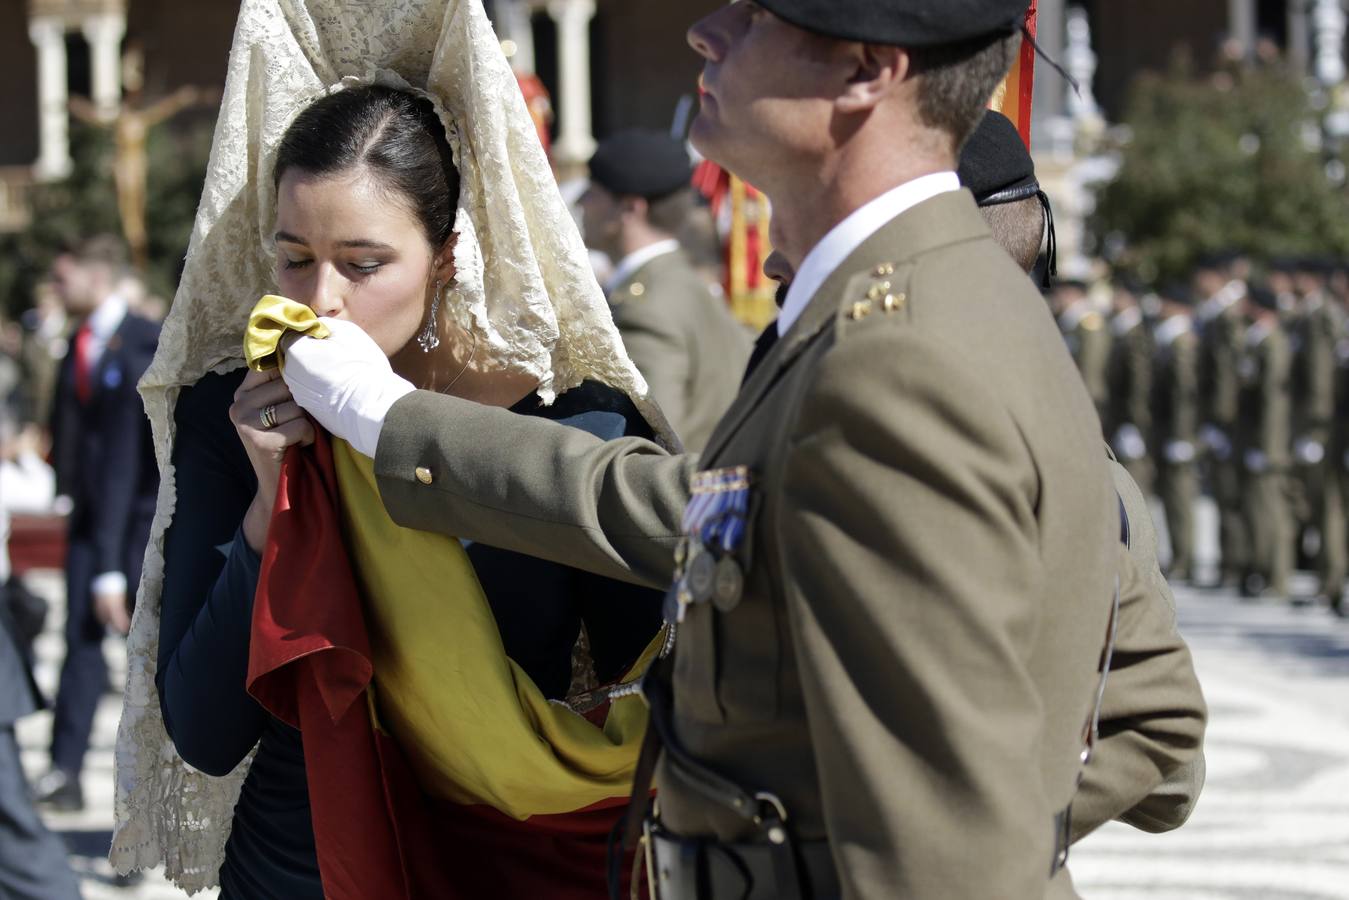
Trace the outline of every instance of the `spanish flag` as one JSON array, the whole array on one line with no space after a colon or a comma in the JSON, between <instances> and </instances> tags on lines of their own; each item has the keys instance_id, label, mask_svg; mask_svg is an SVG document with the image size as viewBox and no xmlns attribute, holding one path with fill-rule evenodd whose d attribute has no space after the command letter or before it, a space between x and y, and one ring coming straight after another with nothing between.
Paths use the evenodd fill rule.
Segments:
<instances>
[{"instance_id":1,"label":"spanish flag","mask_svg":"<svg viewBox=\"0 0 1349 900\"><path fill-rule=\"evenodd\" d=\"M381 502L371 463L343 442L322 435L312 447L292 447L285 458L254 606L248 680L249 691L269 712L301 731L316 846L325 896L339 900L416 898L547 897L551 900L601 900L606 897L608 839L626 808L648 714L644 702L632 692L583 714L548 699L505 651L490 607L461 543L452 538L401 527L392 521ZM279 338L290 330L323 337L326 330L306 306L269 296L254 309L244 351L254 369L277 366ZM664 633L655 636L623 682L634 682L664 645Z\"/></svg>"}]
</instances>

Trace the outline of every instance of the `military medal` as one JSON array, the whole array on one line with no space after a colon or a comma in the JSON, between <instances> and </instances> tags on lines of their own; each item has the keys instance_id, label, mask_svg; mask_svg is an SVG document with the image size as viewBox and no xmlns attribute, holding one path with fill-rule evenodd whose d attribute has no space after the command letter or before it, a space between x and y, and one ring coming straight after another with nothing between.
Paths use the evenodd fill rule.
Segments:
<instances>
[{"instance_id":1,"label":"military medal","mask_svg":"<svg viewBox=\"0 0 1349 900\"><path fill-rule=\"evenodd\" d=\"M675 549L675 586L666 597L665 612L668 621L681 622L689 604L711 602L720 611L729 612L738 606L743 594L744 570L735 557L745 539L750 499L750 472L746 466L697 472L691 481L691 498L685 509L682 525L685 537Z\"/></svg>"},{"instance_id":2,"label":"military medal","mask_svg":"<svg viewBox=\"0 0 1349 900\"><path fill-rule=\"evenodd\" d=\"M715 591L717 579L717 562L710 552L704 549L699 552L696 551L689 561L684 583L693 602L704 603L711 599Z\"/></svg>"},{"instance_id":3,"label":"military medal","mask_svg":"<svg viewBox=\"0 0 1349 900\"><path fill-rule=\"evenodd\" d=\"M727 555L717 562L712 600L715 607L723 613L728 613L737 608L743 595L744 579L743 570L734 557Z\"/></svg>"}]
</instances>

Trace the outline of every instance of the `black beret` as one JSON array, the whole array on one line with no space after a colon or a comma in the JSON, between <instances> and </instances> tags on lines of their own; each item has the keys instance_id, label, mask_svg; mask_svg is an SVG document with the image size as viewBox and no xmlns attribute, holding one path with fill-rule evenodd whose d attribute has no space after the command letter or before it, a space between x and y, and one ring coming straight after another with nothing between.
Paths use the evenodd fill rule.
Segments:
<instances>
[{"instance_id":1,"label":"black beret","mask_svg":"<svg viewBox=\"0 0 1349 900\"><path fill-rule=\"evenodd\" d=\"M591 180L616 196L638 196L653 200L669 195L691 183L693 169L689 155L683 143L663 132L646 130L630 130L615 134L601 142L589 165Z\"/></svg>"},{"instance_id":2,"label":"black beret","mask_svg":"<svg viewBox=\"0 0 1349 900\"><path fill-rule=\"evenodd\" d=\"M1196 297L1188 284L1182 281L1175 281L1165 285L1156 292L1163 300L1190 307L1196 305Z\"/></svg>"},{"instance_id":3,"label":"black beret","mask_svg":"<svg viewBox=\"0 0 1349 900\"><path fill-rule=\"evenodd\" d=\"M1243 257L1237 250L1224 250L1207 252L1201 255L1196 262L1196 269L1210 271L1223 271Z\"/></svg>"},{"instance_id":4,"label":"black beret","mask_svg":"<svg viewBox=\"0 0 1349 900\"><path fill-rule=\"evenodd\" d=\"M757 0L758 5L796 26L827 37L843 40L917 48L953 44L987 36L1010 35L1022 26L1030 0Z\"/></svg>"},{"instance_id":5,"label":"black beret","mask_svg":"<svg viewBox=\"0 0 1349 900\"><path fill-rule=\"evenodd\" d=\"M1033 160L1014 124L1000 112L988 111L961 152L958 168L960 182L971 191L980 207L1020 201L1036 196L1040 189Z\"/></svg>"},{"instance_id":6,"label":"black beret","mask_svg":"<svg viewBox=\"0 0 1349 900\"><path fill-rule=\"evenodd\" d=\"M1253 285L1248 288L1248 297L1255 306L1270 311L1278 312L1280 309L1277 295L1267 287L1262 285Z\"/></svg>"}]
</instances>

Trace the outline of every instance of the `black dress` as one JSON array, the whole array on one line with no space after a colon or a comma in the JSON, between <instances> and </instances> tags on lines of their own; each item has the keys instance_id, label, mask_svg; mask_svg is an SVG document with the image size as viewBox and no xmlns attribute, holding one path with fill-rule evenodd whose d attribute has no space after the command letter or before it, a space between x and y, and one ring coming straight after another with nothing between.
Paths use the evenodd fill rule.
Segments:
<instances>
[{"instance_id":1,"label":"black dress","mask_svg":"<svg viewBox=\"0 0 1349 900\"><path fill-rule=\"evenodd\" d=\"M173 458L177 490L176 514L165 538L165 569L157 682L166 728L183 758L196 768L218 777L232 771L256 744L257 752L239 799L220 877L222 899L277 900L321 900L323 895L316 858L300 733L270 716L245 692L252 610L261 561L244 540L239 526L256 490L256 477L226 412L244 372L225 375L209 375L180 395L176 413L178 434ZM584 620L600 681L612 681L636 660L660 626L660 593L478 543L465 545L498 624L507 653L551 700L563 697L571 682L571 652ZM650 428L624 394L606 386L588 381L545 408L533 394L512 409L519 414L550 418L607 439L628 436L651 437Z\"/></svg>"}]
</instances>

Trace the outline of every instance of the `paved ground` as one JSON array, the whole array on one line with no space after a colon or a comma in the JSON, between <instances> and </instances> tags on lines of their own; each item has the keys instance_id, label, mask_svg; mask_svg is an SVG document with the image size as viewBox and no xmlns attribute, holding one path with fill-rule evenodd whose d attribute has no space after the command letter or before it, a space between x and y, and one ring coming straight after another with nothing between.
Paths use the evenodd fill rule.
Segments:
<instances>
[{"instance_id":1,"label":"paved ground","mask_svg":"<svg viewBox=\"0 0 1349 900\"><path fill-rule=\"evenodd\" d=\"M1110 826L1075 847L1071 867L1083 897L1093 900L1349 900L1349 621L1334 620L1324 609L1244 603L1229 593L1178 591L1182 628L1191 643L1212 713L1206 753L1210 778L1192 822L1176 833L1153 837L1123 826ZM119 699L109 693L100 712L84 784L91 808L80 816L52 816L48 822L71 842L75 866L85 875L86 900L166 900L184 895L153 873L132 889L114 887L105 856L111 827L112 751ZM20 736L29 770L35 774L44 766L49 717L41 714L21 723ZM40 645L40 681L53 687L60 656L60 610ZM120 653L114 641L108 641L109 656L117 661L114 680L122 681ZM59 600L60 581L46 578L40 586Z\"/></svg>"}]
</instances>

